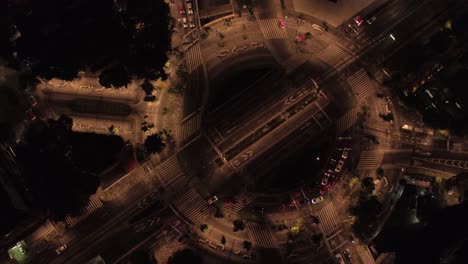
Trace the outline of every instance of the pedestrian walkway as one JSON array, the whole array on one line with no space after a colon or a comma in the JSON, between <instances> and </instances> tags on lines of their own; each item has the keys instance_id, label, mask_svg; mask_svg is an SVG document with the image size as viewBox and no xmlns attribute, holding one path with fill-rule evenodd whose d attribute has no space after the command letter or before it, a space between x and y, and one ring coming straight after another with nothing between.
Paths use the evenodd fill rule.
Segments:
<instances>
[{"instance_id":1,"label":"pedestrian walkway","mask_svg":"<svg viewBox=\"0 0 468 264\"><path fill-rule=\"evenodd\" d=\"M256 197L254 193L246 192L242 192L234 197L233 199L236 203L223 204L222 209L227 212L235 214L242 210L245 207L255 199Z\"/></svg>"},{"instance_id":2,"label":"pedestrian walkway","mask_svg":"<svg viewBox=\"0 0 468 264\"><path fill-rule=\"evenodd\" d=\"M278 248L278 246L275 238L268 226L267 224L252 222L247 222L246 225L248 233L250 238L254 243L257 248Z\"/></svg>"},{"instance_id":3,"label":"pedestrian walkway","mask_svg":"<svg viewBox=\"0 0 468 264\"><path fill-rule=\"evenodd\" d=\"M189 220L194 224L198 224L207 216L213 212L215 207L209 206L206 200L202 198L198 192L193 188L184 193L174 200L174 206Z\"/></svg>"},{"instance_id":4,"label":"pedestrian walkway","mask_svg":"<svg viewBox=\"0 0 468 264\"><path fill-rule=\"evenodd\" d=\"M375 150L371 150L369 151L365 151L361 152L361 153L357 167L358 170L363 170L368 169L366 170L376 169L380 167L385 153L384 151Z\"/></svg>"},{"instance_id":5,"label":"pedestrian walkway","mask_svg":"<svg viewBox=\"0 0 468 264\"><path fill-rule=\"evenodd\" d=\"M261 30L266 40L267 39L283 39L287 38L287 34L286 29L281 29L279 25L279 20L277 19L261 19L263 20L258 20L258 23Z\"/></svg>"},{"instance_id":6,"label":"pedestrian walkway","mask_svg":"<svg viewBox=\"0 0 468 264\"><path fill-rule=\"evenodd\" d=\"M91 195L90 198L89 202L85 209L84 209L82 214L79 216L74 217L70 216L67 216L65 220L66 225L70 228L71 228L88 217L89 215L101 207L102 207L103 204L99 198L95 195Z\"/></svg>"},{"instance_id":7,"label":"pedestrian walkway","mask_svg":"<svg viewBox=\"0 0 468 264\"><path fill-rule=\"evenodd\" d=\"M318 58L327 64L336 69L339 70L343 68L347 65L351 63L355 60L355 56L354 56L338 46L339 45L332 44L318 55Z\"/></svg>"},{"instance_id":8,"label":"pedestrian walkway","mask_svg":"<svg viewBox=\"0 0 468 264\"><path fill-rule=\"evenodd\" d=\"M287 73L289 73L293 71L306 62L306 59L303 54L299 53L296 53L283 62L283 66L285 69Z\"/></svg>"},{"instance_id":9,"label":"pedestrian walkway","mask_svg":"<svg viewBox=\"0 0 468 264\"><path fill-rule=\"evenodd\" d=\"M338 230L342 228L342 223L341 219L338 215L334 206L332 202L330 200L324 207L317 211L317 215L318 215L324 234L326 237L332 234Z\"/></svg>"},{"instance_id":10,"label":"pedestrian walkway","mask_svg":"<svg viewBox=\"0 0 468 264\"><path fill-rule=\"evenodd\" d=\"M355 125L357 121L359 111L359 107L355 107L351 109L337 120L337 134L341 134Z\"/></svg>"},{"instance_id":11,"label":"pedestrian walkway","mask_svg":"<svg viewBox=\"0 0 468 264\"><path fill-rule=\"evenodd\" d=\"M185 51L185 55L187 67L188 72L190 73L203 63L203 60L199 43L197 42L196 44L192 46L187 50Z\"/></svg>"},{"instance_id":12,"label":"pedestrian walkway","mask_svg":"<svg viewBox=\"0 0 468 264\"><path fill-rule=\"evenodd\" d=\"M172 156L172 157L165 161L155 168L156 173L155 174L158 179L166 191L173 190L182 185L186 183L187 178L186 178L183 170L180 165L176 155Z\"/></svg>"},{"instance_id":13,"label":"pedestrian walkway","mask_svg":"<svg viewBox=\"0 0 468 264\"><path fill-rule=\"evenodd\" d=\"M374 83L372 81L369 77L364 69L361 69L347 79L347 84L351 87L354 94L356 98L358 104L360 104L364 102L367 98L368 97L374 93L375 93Z\"/></svg>"},{"instance_id":14,"label":"pedestrian walkway","mask_svg":"<svg viewBox=\"0 0 468 264\"><path fill-rule=\"evenodd\" d=\"M176 137L179 143L181 144L188 139L193 137L195 134L199 134L199 132L201 125L201 116L199 112L195 112L197 113L192 114L189 118L182 121L182 123L181 127L177 133Z\"/></svg>"}]
</instances>

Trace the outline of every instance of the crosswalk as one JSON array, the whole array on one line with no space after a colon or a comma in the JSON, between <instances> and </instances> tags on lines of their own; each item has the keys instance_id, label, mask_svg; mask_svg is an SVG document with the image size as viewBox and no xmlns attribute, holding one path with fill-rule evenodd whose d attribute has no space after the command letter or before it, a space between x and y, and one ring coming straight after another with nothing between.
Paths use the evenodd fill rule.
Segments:
<instances>
[{"instance_id":1,"label":"crosswalk","mask_svg":"<svg viewBox=\"0 0 468 264\"><path fill-rule=\"evenodd\" d=\"M187 50L186 49L185 55L187 67L188 72L190 73L200 65L203 63L203 60L199 43L197 42L196 44L192 46Z\"/></svg>"},{"instance_id":2,"label":"crosswalk","mask_svg":"<svg viewBox=\"0 0 468 264\"><path fill-rule=\"evenodd\" d=\"M358 104L360 104L364 102L367 98L368 97L375 92L374 84L367 74L364 69L361 69L347 79L347 83L351 88L356 98Z\"/></svg>"},{"instance_id":3,"label":"crosswalk","mask_svg":"<svg viewBox=\"0 0 468 264\"><path fill-rule=\"evenodd\" d=\"M222 209L227 212L235 214L242 210L242 209L250 203L256 198L255 194L248 192L242 192L234 197L235 202L237 203L223 204Z\"/></svg>"},{"instance_id":4,"label":"crosswalk","mask_svg":"<svg viewBox=\"0 0 468 264\"><path fill-rule=\"evenodd\" d=\"M385 154L384 151L374 150L369 150L371 151L364 150L366 151L362 151L359 160L357 167L357 169L361 170L366 169L370 170L372 169L376 169L380 167L383 160Z\"/></svg>"},{"instance_id":5,"label":"crosswalk","mask_svg":"<svg viewBox=\"0 0 468 264\"><path fill-rule=\"evenodd\" d=\"M293 71L306 62L306 59L303 54L300 53L296 53L283 62L283 66L286 70L287 73L289 73Z\"/></svg>"},{"instance_id":6,"label":"crosswalk","mask_svg":"<svg viewBox=\"0 0 468 264\"><path fill-rule=\"evenodd\" d=\"M341 117L337 120L337 134L340 134L344 132L352 127L356 124L358 117L359 110L358 107L353 107L351 110L346 113Z\"/></svg>"},{"instance_id":7,"label":"crosswalk","mask_svg":"<svg viewBox=\"0 0 468 264\"><path fill-rule=\"evenodd\" d=\"M206 200L202 198L198 192L194 188L190 188L189 190L174 200L174 206L189 220L193 223L197 224L201 223L201 220L210 214L212 214L215 208L214 206L209 206Z\"/></svg>"},{"instance_id":8,"label":"crosswalk","mask_svg":"<svg viewBox=\"0 0 468 264\"><path fill-rule=\"evenodd\" d=\"M186 140L199 133L200 128L201 124L201 117L200 112L197 111L186 118L182 121L182 123L181 127L177 133L176 139L177 137L178 142L182 143Z\"/></svg>"},{"instance_id":9,"label":"crosswalk","mask_svg":"<svg viewBox=\"0 0 468 264\"><path fill-rule=\"evenodd\" d=\"M336 210L332 202L330 200L324 207L317 211L317 215L318 215L324 234L324 236L328 236L332 234L338 230L342 228L342 223L341 219L338 215Z\"/></svg>"},{"instance_id":10,"label":"crosswalk","mask_svg":"<svg viewBox=\"0 0 468 264\"><path fill-rule=\"evenodd\" d=\"M67 216L65 220L66 225L70 228L74 226L85 219L92 213L98 209L103 205L102 201L95 195L91 195L90 198L88 205L85 208L83 212L80 216L72 217L74 216Z\"/></svg>"},{"instance_id":11,"label":"crosswalk","mask_svg":"<svg viewBox=\"0 0 468 264\"><path fill-rule=\"evenodd\" d=\"M332 44L318 55L318 58L332 67L338 70L342 69L342 68L351 63L355 60L356 57L351 54L338 46L339 45Z\"/></svg>"},{"instance_id":12,"label":"crosswalk","mask_svg":"<svg viewBox=\"0 0 468 264\"><path fill-rule=\"evenodd\" d=\"M281 29L279 25L279 20L277 19L261 19L263 20L258 20L258 23L261 30L266 40L267 39L283 39L287 38L287 34L286 29Z\"/></svg>"},{"instance_id":13,"label":"crosswalk","mask_svg":"<svg viewBox=\"0 0 468 264\"><path fill-rule=\"evenodd\" d=\"M248 233L250 238L254 243L257 248L277 248L278 246L277 242L268 225L263 223L250 222L246 222L246 225Z\"/></svg>"},{"instance_id":14,"label":"crosswalk","mask_svg":"<svg viewBox=\"0 0 468 264\"><path fill-rule=\"evenodd\" d=\"M181 166L180 165L176 154L170 158L159 165L159 166L155 167L155 174L158 179L161 183L165 190L173 190L182 185L185 184L187 179Z\"/></svg>"}]
</instances>

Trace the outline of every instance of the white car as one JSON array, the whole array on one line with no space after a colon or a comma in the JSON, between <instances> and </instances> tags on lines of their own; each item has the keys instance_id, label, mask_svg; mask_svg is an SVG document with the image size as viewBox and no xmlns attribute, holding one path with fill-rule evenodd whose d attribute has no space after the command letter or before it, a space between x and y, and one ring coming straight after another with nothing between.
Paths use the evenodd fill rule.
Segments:
<instances>
[{"instance_id":1,"label":"white car","mask_svg":"<svg viewBox=\"0 0 468 264\"><path fill-rule=\"evenodd\" d=\"M321 184L324 185L324 186L328 184L328 178L326 177L325 176L322 180Z\"/></svg>"},{"instance_id":2,"label":"white car","mask_svg":"<svg viewBox=\"0 0 468 264\"><path fill-rule=\"evenodd\" d=\"M188 27L187 20L185 17L182 19L183 25L183 27L186 28Z\"/></svg>"},{"instance_id":3,"label":"white car","mask_svg":"<svg viewBox=\"0 0 468 264\"><path fill-rule=\"evenodd\" d=\"M60 255L69 248L68 247L65 243L64 245L63 245L60 247L56 249L56 254L59 255Z\"/></svg>"},{"instance_id":4,"label":"white car","mask_svg":"<svg viewBox=\"0 0 468 264\"><path fill-rule=\"evenodd\" d=\"M324 200L325 199L321 196L315 198L314 197L311 201L312 204L316 204Z\"/></svg>"},{"instance_id":5,"label":"white car","mask_svg":"<svg viewBox=\"0 0 468 264\"><path fill-rule=\"evenodd\" d=\"M208 205L211 205L217 201L218 201L218 197L217 196L213 196L209 199L208 200Z\"/></svg>"},{"instance_id":6,"label":"white car","mask_svg":"<svg viewBox=\"0 0 468 264\"><path fill-rule=\"evenodd\" d=\"M188 2L187 3L186 5L187 9L187 14L191 15L192 13L193 15L192 3Z\"/></svg>"},{"instance_id":7,"label":"white car","mask_svg":"<svg viewBox=\"0 0 468 264\"><path fill-rule=\"evenodd\" d=\"M344 164L344 161L343 160L339 160L337 165L335 169L335 172L339 172L341 171Z\"/></svg>"},{"instance_id":8,"label":"white car","mask_svg":"<svg viewBox=\"0 0 468 264\"><path fill-rule=\"evenodd\" d=\"M195 27L194 20L193 16L189 16L188 20L189 22L189 26L190 28L194 28Z\"/></svg>"}]
</instances>

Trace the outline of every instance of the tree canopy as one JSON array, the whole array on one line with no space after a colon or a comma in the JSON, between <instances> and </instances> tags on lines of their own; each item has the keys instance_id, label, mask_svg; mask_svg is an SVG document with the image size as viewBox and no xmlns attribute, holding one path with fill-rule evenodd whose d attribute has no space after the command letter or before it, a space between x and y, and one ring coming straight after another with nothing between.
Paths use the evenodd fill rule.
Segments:
<instances>
[{"instance_id":1,"label":"tree canopy","mask_svg":"<svg viewBox=\"0 0 468 264\"><path fill-rule=\"evenodd\" d=\"M169 258L168 263L169 264L184 264L188 263L193 264L202 264L203 260L201 256L196 252L194 250L190 249L186 249L180 250L176 252Z\"/></svg>"},{"instance_id":2,"label":"tree canopy","mask_svg":"<svg viewBox=\"0 0 468 264\"><path fill-rule=\"evenodd\" d=\"M102 78L103 85L124 86L127 80L125 76L135 76L153 79L165 75L161 72L168 58L166 53L170 48L171 33L169 27L169 6L163 1L144 0L140 1L126 1L124 5L118 1L107 0L93 1L71 0L72 1L45 0L43 1L9 2L9 22L16 26L21 35L17 40L13 48L18 54L16 62L25 63L30 66L35 74L47 79L55 77L67 80L75 78L79 70L104 71ZM126 75L117 76L115 72L126 70Z\"/></svg>"},{"instance_id":3,"label":"tree canopy","mask_svg":"<svg viewBox=\"0 0 468 264\"><path fill-rule=\"evenodd\" d=\"M161 152L164 148L165 147L165 143L163 141L162 135L159 133L155 134L153 134L149 136L145 139L144 145L147 151L153 154Z\"/></svg>"}]
</instances>

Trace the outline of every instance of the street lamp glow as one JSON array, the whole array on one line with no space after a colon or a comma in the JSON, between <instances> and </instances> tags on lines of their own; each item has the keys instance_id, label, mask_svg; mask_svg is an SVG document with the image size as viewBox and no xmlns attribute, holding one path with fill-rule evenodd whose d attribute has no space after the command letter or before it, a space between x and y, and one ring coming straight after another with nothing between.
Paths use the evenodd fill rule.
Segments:
<instances>
[{"instance_id":1,"label":"street lamp glow","mask_svg":"<svg viewBox=\"0 0 468 264\"><path fill-rule=\"evenodd\" d=\"M390 34L390 39L391 37L393 41L394 40L395 42L396 39L393 34Z\"/></svg>"}]
</instances>

